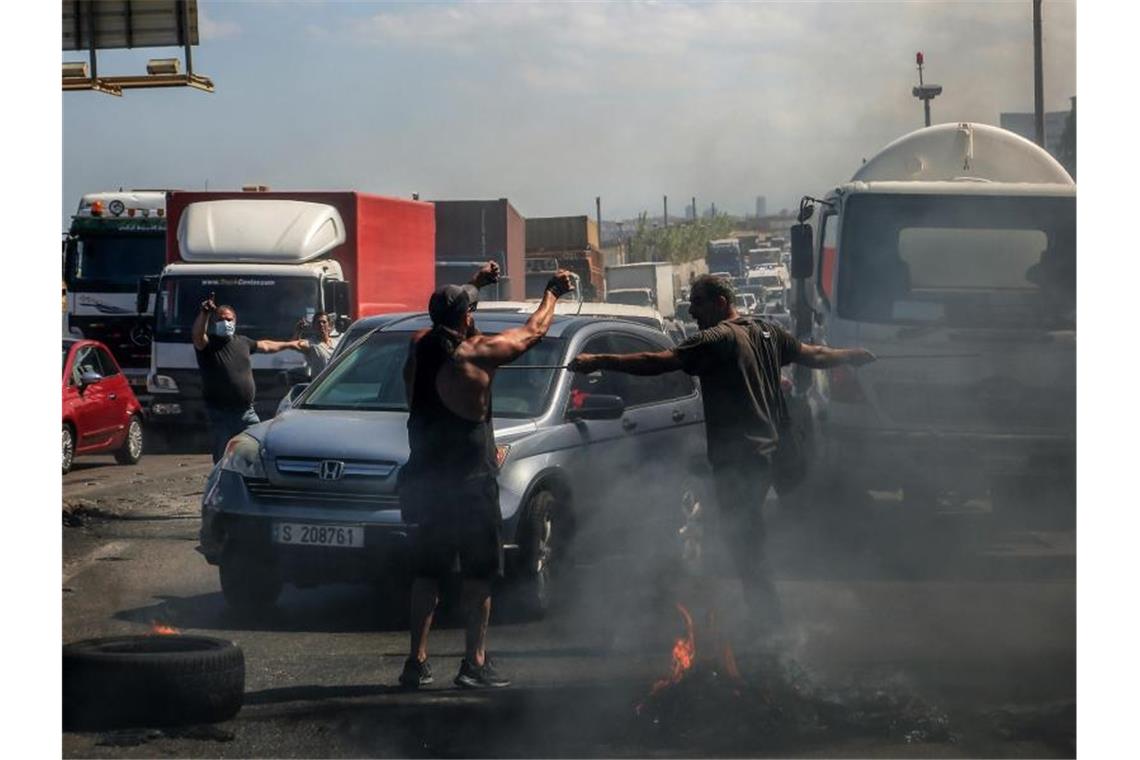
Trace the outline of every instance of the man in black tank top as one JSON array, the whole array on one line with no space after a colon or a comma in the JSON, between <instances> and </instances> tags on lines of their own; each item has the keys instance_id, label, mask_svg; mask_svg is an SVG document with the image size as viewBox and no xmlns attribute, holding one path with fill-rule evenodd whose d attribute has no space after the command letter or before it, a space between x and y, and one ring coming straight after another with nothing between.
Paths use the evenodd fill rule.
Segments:
<instances>
[{"instance_id":1,"label":"man in black tank top","mask_svg":"<svg viewBox=\"0 0 1140 760\"><path fill-rule=\"evenodd\" d=\"M433 682L427 659L427 640L438 598L440 580L453 571L462 574L466 627L466 653L454 683L467 688L509 686L492 668L485 651L485 637L491 609L490 592L492 581L503 574L501 515L498 499L497 466L492 420L491 385L497 368L518 358L541 340L550 328L557 298L572 289L571 275L562 269L549 280L540 305L524 326L488 336L477 333L472 316L480 287L496 281L499 267L491 261L466 285L441 287L430 298L429 311L433 326L414 334L403 371L409 406L409 458L398 474L402 520L414 527L412 552L415 574L412 590L410 625L410 653L399 682L411 689Z\"/></svg>"},{"instance_id":2,"label":"man in black tank top","mask_svg":"<svg viewBox=\"0 0 1140 760\"><path fill-rule=\"evenodd\" d=\"M588 373L598 370L614 370L640 375L653 375L679 370L700 377L706 429L708 457L713 468L721 534L743 583L746 603L758 630L775 633L781 620L780 607L765 558L762 507L772 480L772 459L777 447L781 401L780 367L793 362L817 369L846 364L858 366L874 360L874 355L862 348L841 349L803 343L774 323L742 317L735 310L732 283L723 278L703 274L691 284L690 312L702 330L675 348L665 351L618 355L580 354L569 366L575 372Z\"/></svg>"}]
</instances>

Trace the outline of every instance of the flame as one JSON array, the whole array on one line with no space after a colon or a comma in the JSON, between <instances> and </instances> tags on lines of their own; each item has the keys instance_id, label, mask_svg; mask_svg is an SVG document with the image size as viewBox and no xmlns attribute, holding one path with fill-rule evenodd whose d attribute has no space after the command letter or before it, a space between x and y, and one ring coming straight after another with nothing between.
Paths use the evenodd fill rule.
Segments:
<instances>
[{"instance_id":1,"label":"flame","mask_svg":"<svg viewBox=\"0 0 1140 760\"><path fill-rule=\"evenodd\" d=\"M681 604L677 602L676 606L683 620L685 627L685 635L675 640L672 652L672 668L669 676L658 680L654 683L647 698L651 698L664 689L679 682L687 671L691 668L695 659L696 651L692 617L688 610ZM645 705L644 701L635 706L635 713L640 714Z\"/></svg>"},{"instance_id":2,"label":"flame","mask_svg":"<svg viewBox=\"0 0 1140 760\"><path fill-rule=\"evenodd\" d=\"M156 621L152 621L151 630L152 635L179 635L180 631L173 627Z\"/></svg>"}]
</instances>

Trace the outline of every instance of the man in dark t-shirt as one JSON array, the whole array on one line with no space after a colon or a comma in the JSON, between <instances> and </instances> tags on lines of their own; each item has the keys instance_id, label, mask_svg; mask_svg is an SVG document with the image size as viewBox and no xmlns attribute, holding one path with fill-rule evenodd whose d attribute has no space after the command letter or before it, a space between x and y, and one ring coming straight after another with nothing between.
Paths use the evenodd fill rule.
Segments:
<instances>
[{"instance_id":1,"label":"man in dark t-shirt","mask_svg":"<svg viewBox=\"0 0 1140 760\"><path fill-rule=\"evenodd\" d=\"M739 316L734 306L734 292L730 281L705 274L692 282L689 311L702 331L668 351L625 354L581 354L569 365L574 372L587 373L597 370L611 370L649 376L678 370L700 377L709 459L714 472L721 533L744 585L745 597L758 624L774 627L780 620L780 608L766 563L761 509L772 480L772 459L779 441L780 367L793 362L817 369L846 364L858 366L874 360L874 355L862 348L840 349L802 343L776 324Z\"/></svg>"},{"instance_id":2,"label":"man in dark t-shirt","mask_svg":"<svg viewBox=\"0 0 1140 760\"><path fill-rule=\"evenodd\" d=\"M231 306L215 306L212 295L202 305L192 329L192 337L201 378L203 397L211 427L213 460L216 464L221 458L230 439L259 420L253 406L255 387L251 363L251 354L257 352L272 353L286 349L302 350L300 340L287 341L255 340L236 334L236 312Z\"/></svg>"}]
</instances>

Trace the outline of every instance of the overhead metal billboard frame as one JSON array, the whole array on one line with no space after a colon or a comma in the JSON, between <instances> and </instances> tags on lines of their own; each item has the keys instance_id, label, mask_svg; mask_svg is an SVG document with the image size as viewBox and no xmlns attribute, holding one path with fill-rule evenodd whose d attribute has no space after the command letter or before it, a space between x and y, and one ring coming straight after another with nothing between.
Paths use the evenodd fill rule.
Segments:
<instances>
[{"instance_id":1,"label":"overhead metal billboard frame","mask_svg":"<svg viewBox=\"0 0 1140 760\"><path fill-rule=\"evenodd\" d=\"M63 24L63 50L88 50L90 65L79 62L65 63L63 71L63 91L92 90L121 96L124 89L187 86L210 92L214 90L213 82L207 77L193 72L192 46L199 43L197 0L62 0ZM183 46L186 74L179 73L178 59L157 59L149 62L147 75L115 76L99 76L96 50L148 47L168 47Z\"/></svg>"}]
</instances>

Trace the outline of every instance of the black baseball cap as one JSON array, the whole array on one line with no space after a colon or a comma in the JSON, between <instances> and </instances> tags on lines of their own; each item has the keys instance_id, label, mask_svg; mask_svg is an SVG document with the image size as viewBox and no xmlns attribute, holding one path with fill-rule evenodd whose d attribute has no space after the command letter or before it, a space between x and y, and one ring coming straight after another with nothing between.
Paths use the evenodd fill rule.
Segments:
<instances>
[{"instance_id":1,"label":"black baseball cap","mask_svg":"<svg viewBox=\"0 0 1140 760\"><path fill-rule=\"evenodd\" d=\"M452 284L441 287L432 294L429 300L428 310L432 322L436 324L456 324L462 316L475 307L479 299L478 289L471 284L457 285Z\"/></svg>"}]
</instances>

